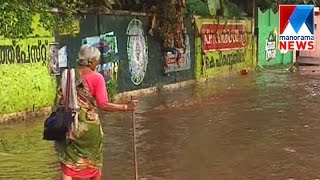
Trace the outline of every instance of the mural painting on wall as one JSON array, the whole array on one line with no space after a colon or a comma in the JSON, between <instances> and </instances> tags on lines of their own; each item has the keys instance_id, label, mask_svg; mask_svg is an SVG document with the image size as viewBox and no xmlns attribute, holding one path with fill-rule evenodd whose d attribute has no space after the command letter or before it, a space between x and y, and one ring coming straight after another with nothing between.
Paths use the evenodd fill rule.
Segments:
<instances>
[{"instance_id":1,"label":"mural painting on wall","mask_svg":"<svg viewBox=\"0 0 320 180\"><path fill-rule=\"evenodd\" d=\"M127 39L127 49L129 64L129 69L131 80L134 85L138 85L141 84L145 76L147 68L148 62L148 51L147 40L144 34L143 26L141 21L137 19L133 19L128 23L127 34L128 38Z\"/></svg>"},{"instance_id":2,"label":"mural painting on wall","mask_svg":"<svg viewBox=\"0 0 320 180\"><path fill-rule=\"evenodd\" d=\"M239 49L243 49L247 44L246 24L244 23L232 23L228 24L202 24L201 28L202 44L202 48L204 52L213 51Z\"/></svg>"},{"instance_id":3,"label":"mural painting on wall","mask_svg":"<svg viewBox=\"0 0 320 180\"><path fill-rule=\"evenodd\" d=\"M49 66L50 64L51 75L58 75L60 74L59 61L59 44L57 43L52 43L50 44L49 45L50 55L50 59Z\"/></svg>"},{"instance_id":4,"label":"mural painting on wall","mask_svg":"<svg viewBox=\"0 0 320 180\"><path fill-rule=\"evenodd\" d=\"M12 40L10 44L0 44L0 64L13 64L34 63L43 63L41 64L45 66L47 65L47 61L48 49L49 41L47 40L38 40L34 41L30 40L21 42L23 41Z\"/></svg>"},{"instance_id":5,"label":"mural painting on wall","mask_svg":"<svg viewBox=\"0 0 320 180\"><path fill-rule=\"evenodd\" d=\"M59 58L58 56L59 62L59 67L62 68L67 67L67 48L68 47L64 46L60 49L59 50Z\"/></svg>"},{"instance_id":6,"label":"mural painting on wall","mask_svg":"<svg viewBox=\"0 0 320 180\"><path fill-rule=\"evenodd\" d=\"M99 72L103 73L105 79L108 84L112 80L117 80L118 74L119 62L118 49L116 35L115 37L114 32L110 32L99 36L89 37L87 37L82 40L82 44L87 44L92 45L100 49L100 50L102 54L102 64L98 66L96 70Z\"/></svg>"},{"instance_id":7,"label":"mural painting on wall","mask_svg":"<svg viewBox=\"0 0 320 180\"><path fill-rule=\"evenodd\" d=\"M189 37L186 32L186 29L185 32L185 39L184 37L185 44L185 48L164 48L164 63L165 61L164 72L166 73L178 71L186 70L190 69L191 61L190 50L190 46Z\"/></svg>"},{"instance_id":8,"label":"mural painting on wall","mask_svg":"<svg viewBox=\"0 0 320 180\"><path fill-rule=\"evenodd\" d=\"M266 41L266 60L268 60L268 61L276 58L276 52L277 42L276 44L277 40L277 32L275 28L269 35L268 39Z\"/></svg>"}]
</instances>

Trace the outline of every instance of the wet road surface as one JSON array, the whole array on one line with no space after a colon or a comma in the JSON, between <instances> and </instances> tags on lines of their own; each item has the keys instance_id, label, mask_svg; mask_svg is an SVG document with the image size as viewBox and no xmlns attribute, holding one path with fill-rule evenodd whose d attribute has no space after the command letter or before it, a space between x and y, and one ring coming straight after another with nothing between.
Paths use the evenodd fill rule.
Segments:
<instances>
[{"instance_id":1,"label":"wet road surface","mask_svg":"<svg viewBox=\"0 0 320 180\"><path fill-rule=\"evenodd\" d=\"M139 172L140 179L149 180L257 180L290 180L311 180L320 179L320 76L292 74L279 69L225 79L213 81L209 83L173 92L162 92L158 95L140 99L140 106L136 115L137 125L137 141ZM52 144L41 140L42 126L41 119L14 125L4 125L0 127L0 179L38 179L59 180L59 173L53 149ZM134 179L132 152L131 119L130 114L115 113L111 114L101 113L105 135L104 174L104 179L119 180L127 180Z\"/></svg>"}]
</instances>

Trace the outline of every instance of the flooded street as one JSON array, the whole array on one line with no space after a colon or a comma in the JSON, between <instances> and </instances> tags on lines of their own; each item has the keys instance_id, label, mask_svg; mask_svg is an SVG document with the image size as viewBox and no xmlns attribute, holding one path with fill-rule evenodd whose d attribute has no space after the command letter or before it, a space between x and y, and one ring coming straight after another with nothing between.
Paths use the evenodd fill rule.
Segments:
<instances>
[{"instance_id":1,"label":"flooded street","mask_svg":"<svg viewBox=\"0 0 320 180\"><path fill-rule=\"evenodd\" d=\"M171 92L163 92L155 96L142 98L136 115L137 125L137 141L139 172L140 179L149 180L285 180L311 180L320 179L320 76L291 74L283 70L268 70L256 74L252 73L246 76L238 76L227 79L213 81L203 85ZM0 180L27 180L31 179L46 180L55 180L60 178L60 174L51 142L41 141L42 135L42 120L31 121L13 125L4 125L0 127ZM104 180L128 180L133 179L133 168L131 126L131 115L115 113L111 114L101 113L105 133Z\"/></svg>"}]
</instances>

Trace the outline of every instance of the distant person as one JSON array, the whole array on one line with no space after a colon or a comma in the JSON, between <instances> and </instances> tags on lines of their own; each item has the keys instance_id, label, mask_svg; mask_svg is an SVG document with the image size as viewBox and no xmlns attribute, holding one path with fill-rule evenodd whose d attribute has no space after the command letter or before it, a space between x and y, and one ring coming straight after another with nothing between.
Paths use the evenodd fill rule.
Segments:
<instances>
[{"instance_id":1,"label":"distant person","mask_svg":"<svg viewBox=\"0 0 320 180\"><path fill-rule=\"evenodd\" d=\"M80 78L75 78L77 86L77 91L72 93L76 93L78 104L80 108L74 126L75 128L67 134L67 140L63 141L55 141L55 147L63 174L63 180L71 180L74 178L96 180L102 180L103 152L103 133L100 121L98 115L98 109L111 112L120 111L132 111L136 109L137 103L136 101L132 101L129 105L123 104L116 104L109 102L109 100L106 88L106 84L103 76L97 72L94 71L100 63L100 52L96 47L85 45L81 47L79 54L78 67L76 71L79 76L74 76ZM62 77L62 83L66 82L66 78ZM58 94L61 98L62 91L60 90Z\"/></svg>"}]
</instances>

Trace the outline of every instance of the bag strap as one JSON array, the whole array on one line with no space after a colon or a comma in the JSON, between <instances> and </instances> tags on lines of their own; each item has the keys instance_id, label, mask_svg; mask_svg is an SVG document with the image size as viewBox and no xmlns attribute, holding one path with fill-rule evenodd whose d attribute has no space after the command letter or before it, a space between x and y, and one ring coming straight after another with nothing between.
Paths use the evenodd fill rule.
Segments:
<instances>
[{"instance_id":1,"label":"bag strap","mask_svg":"<svg viewBox=\"0 0 320 180\"><path fill-rule=\"evenodd\" d=\"M78 87L81 83L82 85L82 80L80 76L80 74L77 68L74 69L75 75L75 79L76 87Z\"/></svg>"},{"instance_id":2,"label":"bag strap","mask_svg":"<svg viewBox=\"0 0 320 180\"><path fill-rule=\"evenodd\" d=\"M67 77L66 92L66 96L65 101L66 99L65 106L65 110L68 111L69 107L68 109L70 98L71 84L70 86L71 82L71 77L70 68L68 68L67 71Z\"/></svg>"}]
</instances>

